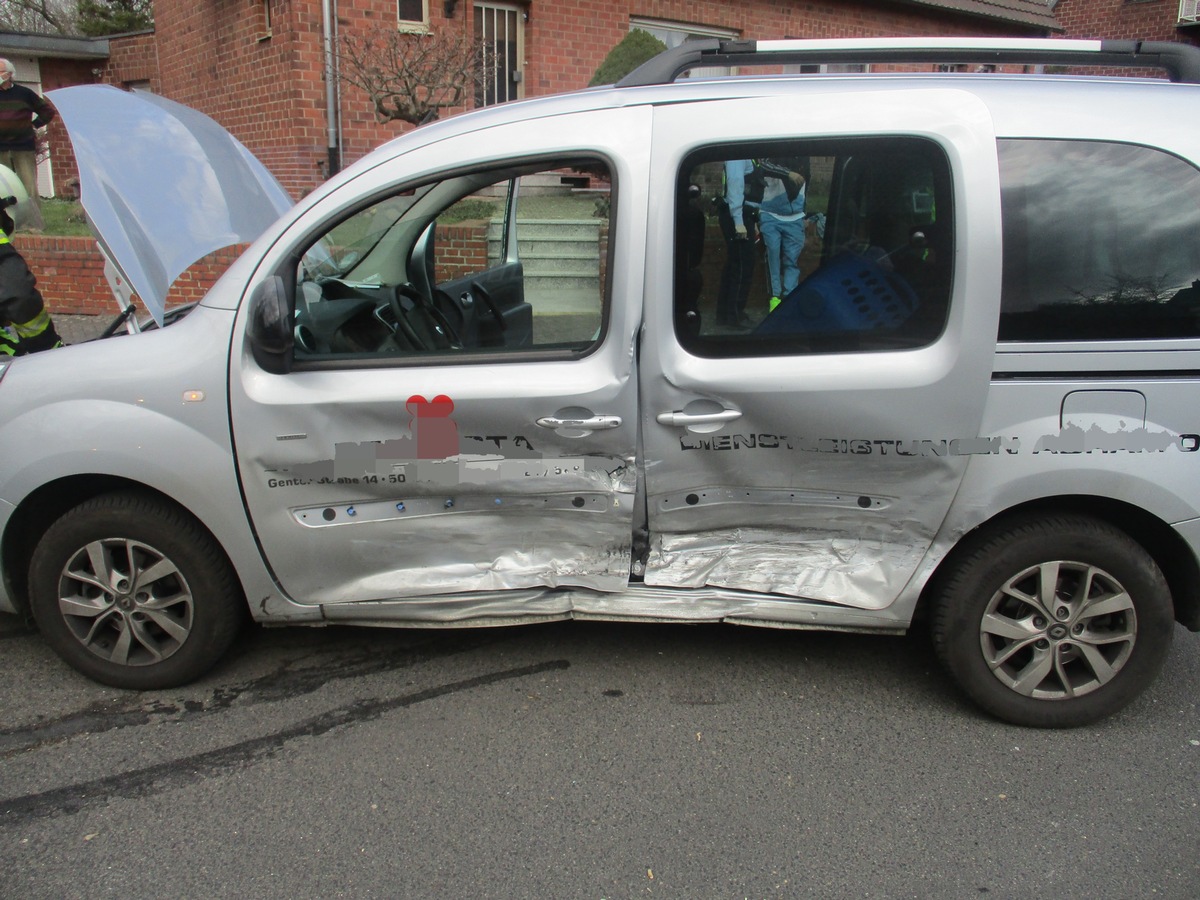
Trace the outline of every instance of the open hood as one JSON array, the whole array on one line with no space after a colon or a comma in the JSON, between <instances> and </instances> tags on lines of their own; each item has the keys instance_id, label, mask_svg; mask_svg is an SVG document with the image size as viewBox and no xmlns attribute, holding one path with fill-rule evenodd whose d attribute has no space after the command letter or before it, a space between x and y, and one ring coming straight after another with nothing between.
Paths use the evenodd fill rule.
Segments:
<instances>
[{"instance_id":1,"label":"open hood","mask_svg":"<svg viewBox=\"0 0 1200 900\"><path fill-rule=\"evenodd\" d=\"M81 200L99 243L156 320L162 323L167 291L176 277L205 255L230 245L251 242L293 205L291 199L265 167L242 145L213 120L190 108L147 92L129 92L109 86L87 85L48 92L70 135L80 175Z\"/></svg>"}]
</instances>

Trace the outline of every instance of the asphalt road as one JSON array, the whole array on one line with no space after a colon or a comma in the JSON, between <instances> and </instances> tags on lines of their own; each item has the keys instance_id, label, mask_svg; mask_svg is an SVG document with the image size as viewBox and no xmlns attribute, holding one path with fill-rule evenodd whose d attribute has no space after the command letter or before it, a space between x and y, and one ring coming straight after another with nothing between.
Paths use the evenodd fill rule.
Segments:
<instances>
[{"instance_id":1,"label":"asphalt road","mask_svg":"<svg viewBox=\"0 0 1200 900\"><path fill-rule=\"evenodd\" d=\"M69 315L52 315L57 330L64 341L69 344L79 343L98 337L116 316L115 305L113 316Z\"/></svg>"},{"instance_id":2,"label":"asphalt road","mask_svg":"<svg viewBox=\"0 0 1200 900\"><path fill-rule=\"evenodd\" d=\"M1196 898L1200 892L1200 638L1181 629L1163 676L1135 706L1096 727L1059 732L1018 729L989 720L964 701L937 667L927 639L779 632L729 627L572 623L490 630L251 629L228 661L200 683L174 691L138 694L104 688L70 672L12 616L0 616L0 644L7 686L0 704L0 894L4 897L484 897L507 898L978 897Z\"/></svg>"}]
</instances>

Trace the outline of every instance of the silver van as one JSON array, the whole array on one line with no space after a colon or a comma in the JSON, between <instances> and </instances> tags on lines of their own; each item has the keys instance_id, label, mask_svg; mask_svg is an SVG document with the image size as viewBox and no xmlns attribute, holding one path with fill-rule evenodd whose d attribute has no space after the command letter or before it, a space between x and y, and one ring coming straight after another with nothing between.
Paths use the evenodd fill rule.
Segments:
<instances>
[{"instance_id":1,"label":"silver van","mask_svg":"<svg viewBox=\"0 0 1200 900\"><path fill-rule=\"evenodd\" d=\"M32 614L49 644L77 670L120 688L166 688L199 677L225 653L247 613L265 625L489 626L572 618L691 622L894 633L928 622L939 655L963 690L993 716L1029 726L1079 726L1121 709L1156 677L1178 622L1200 631L1200 49L1180 45L1032 40L900 40L691 43L649 62L617 86L490 107L430 124L388 143L293 206L274 178L211 120L162 98L92 85L51 93L76 147L86 208L123 304L135 292L155 316L154 327L10 362L0 376L0 610ZM239 241L250 245L198 306L166 311L168 285L202 254ZM1160 66L1172 80L1047 73L1063 67ZM947 72L909 72L914 61L938 62Z\"/></svg>"}]
</instances>

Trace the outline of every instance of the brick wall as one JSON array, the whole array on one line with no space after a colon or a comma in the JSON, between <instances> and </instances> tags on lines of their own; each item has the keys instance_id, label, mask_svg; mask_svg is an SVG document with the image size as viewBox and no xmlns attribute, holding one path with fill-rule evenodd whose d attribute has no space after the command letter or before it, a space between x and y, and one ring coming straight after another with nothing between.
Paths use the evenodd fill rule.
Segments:
<instances>
[{"instance_id":1,"label":"brick wall","mask_svg":"<svg viewBox=\"0 0 1200 900\"><path fill-rule=\"evenodd\" d=\"M747 38L777 38L971 34L981 36L1031 35L1031 29L977 18L916 8L897 3L844 0L812 0L802 3L782 3L777 0L744 0L735 4L719 0L573 0L533 0L523 5L527 11L523 80L525 96L530 97L584 88L610 49L626 35L632 17L727 29ZM404 123L376 123L366 96L355 88L341 89L345 160L348 164L389 138L412 129ZM360 0L339 6L339 28L343 31L394 23L394 5L380 0ZM429 0L431 28L445 25L440 2ZM471 4L462 1L456 10L455 26L472 20ZM308 19L314 29L320 28L320 3L309 0L312 12Z\"/></svg>"},{"instance_id":2,"label":"brick wall","mask_svg":"<svg viewBox=\"0 0 1200 900\"><path fill-rule=\"evenodd\" d=\"M266 34L262 0L179 0L155 3L159 77L163 94L208 114L244 143L295 197L325 179L324 95L321 71L320 3L313 0L280 0L272 3L272 33Z\"/></svg>"},{"instance_id":3,"label":"brick wall","mask_svg":"<svg viewBox=\"0 0 1200 900\"><path fill-rule=\"evenodd\" d=\"M1176 28L1180 3L1176 0L1061 0L1055 8L1055 16L1063 27L1067 37L1080 38L1135 39L1200 43L1200 37L1194 29L1181 31Z\"/></svg>"},{"instance_id":4,"label":"brick wall","mask_svg":"<svg viewBox=\"0 0 1200 900\"><path fill-rule=\"evenodd\" d=\"M869 36L1035 36L1030 28L945 12L936 12L895 3L842 0L811 0L801 3L781 3L774 0L750 0L734 3L705 0L648 0L641 2L596 0L589 3L532 2L525 53L528 60L525 83L529 96L576 89L585 86L608 52L628 31L631 17L726 29L745 39L862 37Z\"/></svg>"},{"instance_id":5,"label":"brick wall","mask_svg":"<svg viewBox=\"0 0 1200 900\"><path fill-rule=\"evenodd\" d=\"M118 36L109 40L110 55L101 77L107 83L127 87L148 85L151 91L162 94L162 86L159 74L157 34L153 31Z\"/></svg>"},{"instance_id":6,"label":"brick wall","mask_svg":"<svg viewBox=\"0 0 1200 900\"><path fill-rule=\"evenodd\" d=\"M42 235L23 235L18 233L13 242L37 277L38 287L51 314L116 315L116 302L103 275L103 259L93 239L84 237L54 237ZM214 282L237 257L244 246L227 248L209 255L187 270L174 284L168 294L167 305L172 306L201 299Z\"/></svg>"},{"instance_id":7,"label":"brick wall","mask_svg":"<svg viewBox=\"0 0 1200 900\"><path fill-rule=\"evenodd\" d=\"M94 240L80 237L55 237L18 234L13 242L37 277L38 286L52 315L56 313L85 314L115 314L116 306L103 276L103 262Z\"/></svg>"},{"instance_id":8,"label":"brick wall","mask_svg":"<svg viewBox=\"0 0 1200 900\"><path fill-rule=\"evenodd\" d=\"M484 271L488 268L487 256L488 242L488 223L482 220L451 225L440 225L437 230L436 264L435 279L438 283Z\"/></svg>"}]
</instances>

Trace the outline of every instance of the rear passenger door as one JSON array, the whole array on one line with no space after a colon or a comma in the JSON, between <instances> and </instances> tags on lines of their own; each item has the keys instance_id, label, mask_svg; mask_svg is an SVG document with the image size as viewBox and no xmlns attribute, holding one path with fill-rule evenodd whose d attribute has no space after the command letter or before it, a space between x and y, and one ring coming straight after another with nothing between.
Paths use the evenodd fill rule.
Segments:
<instances>
[{"instance_id":1,"label":"rear passenger door","mask_svg":"<svg viewBox=\"0 0 1200 900\"><path fill-rule=\"evenodd\" d=\"M775 97L709 108L683 105L656 110L654 159L661 195L651 200L650 234L675 234L675 241L652 244L647 309L641 395L650 548L644 578L651 585L749 590L871 609L888 607L917 569L945 515L971 456L1003 452L1002 441L979 432L994 352L1000 281L1000 217L995 141L985 109L970 95L938 90ZM780 252L768 233L769 183L747 240L759 239L750 254L722 231L731 161L777 160L806 173L806 203L798 284L774 310L767 252ZM743 320L731 323L727 310L748 264L751 270Z\"/></svg>"}]
</instances>

